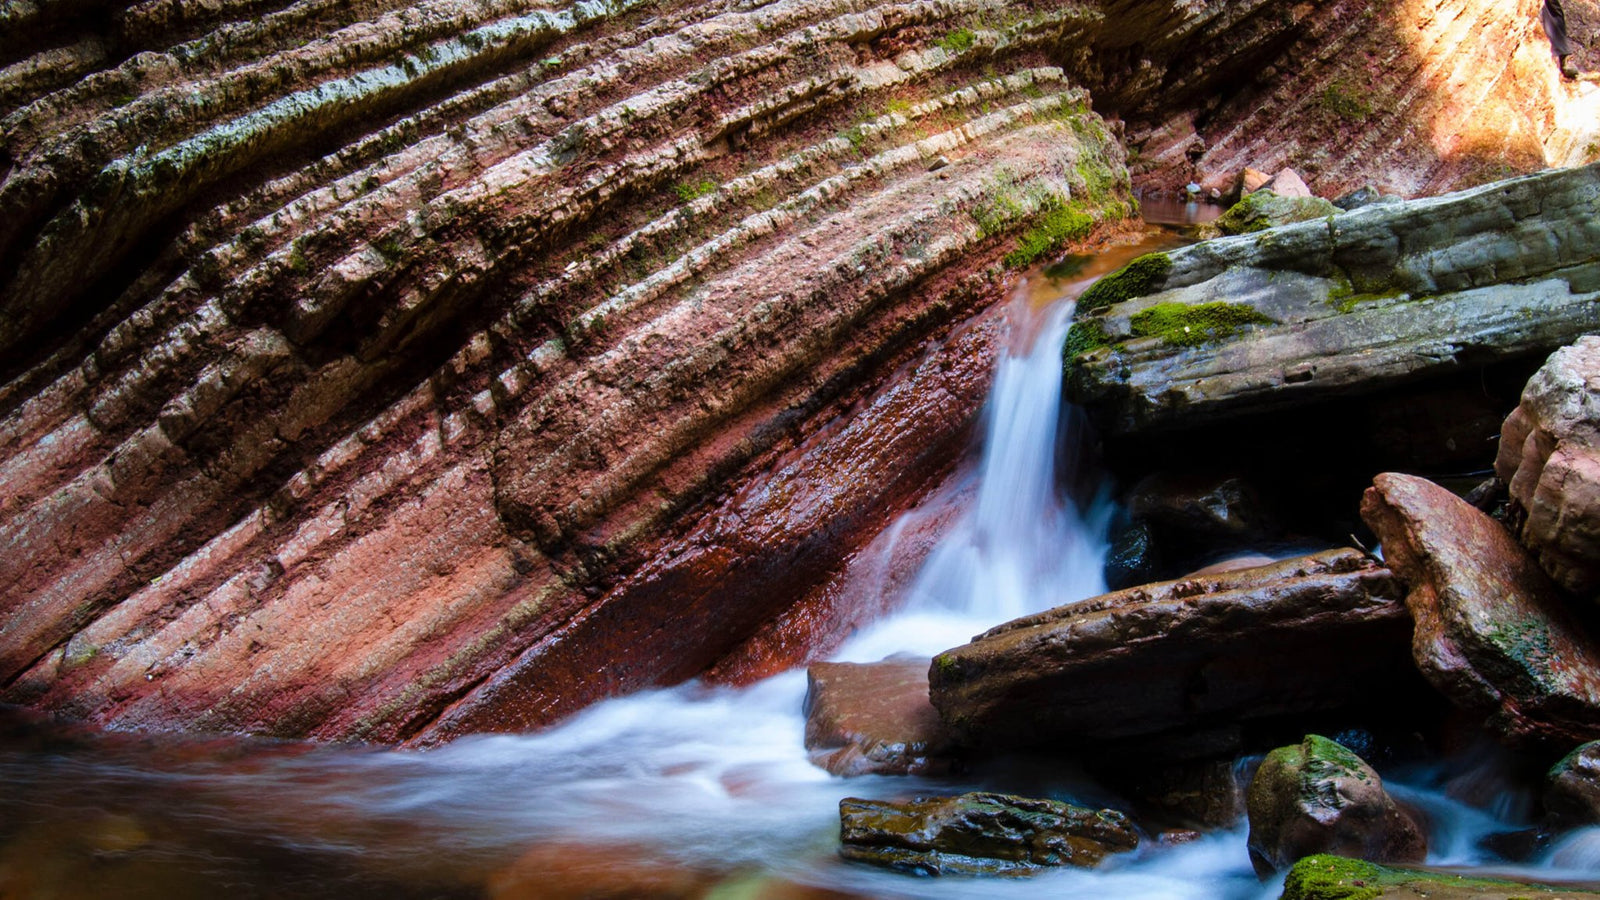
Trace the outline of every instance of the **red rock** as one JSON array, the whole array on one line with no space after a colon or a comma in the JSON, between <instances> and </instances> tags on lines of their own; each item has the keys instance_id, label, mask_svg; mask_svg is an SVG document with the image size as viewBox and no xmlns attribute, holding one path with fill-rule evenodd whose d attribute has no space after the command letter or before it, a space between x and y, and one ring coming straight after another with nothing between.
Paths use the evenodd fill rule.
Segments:
<instances>
[{"instance_id":1,"label":"red rock","mask_svg":"<svg viewBox=\"0 0 1600 900\"><path fill-rule=\"evenodd\" d=\"M928 697L928 658L889 659L873 664L815 663L808 668L805 744L813 761L834 774L848 776L871 774L942 774L951 770L958 751Z\"/></svg>"},{"instance_id":2,"label":"red rock","mask_svg":"<svg viewBox=\"0 0 1600 900\"><path fill-rule=\"evenodd\" d=\"M1413 653L1419 670L1438 690L1463 709L1487 715L1488 724L1510 739L1571 745L1600 736L1600 648L1572 617L1569 598L1499 523L1441 487L1414 476L1388 473L1379 475L1362 500L1361 515L1380 538L1386 559L1408 586L1405 602L1415 622Z\"/></svg>"}]
</instances>

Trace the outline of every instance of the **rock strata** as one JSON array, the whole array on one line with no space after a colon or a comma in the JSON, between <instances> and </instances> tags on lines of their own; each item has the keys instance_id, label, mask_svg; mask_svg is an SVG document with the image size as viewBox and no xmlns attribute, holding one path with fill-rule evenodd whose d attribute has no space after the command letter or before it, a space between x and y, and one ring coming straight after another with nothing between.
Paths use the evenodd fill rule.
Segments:
<instances>
[{"instance_id":1,"label":"rock strata","mask_svg":"<svg viewBox=\"0 0 1600 900\"><path fill-rule=\"evenodd\" d=\"M1056 801L987 793L969 793L954 797L925 798L903 803L847 798L840 802L842 856L923 875L1021 873L1062 865L1093 867L1111 855L1136 849L1140 836L1125 815L1111 809L1093 810Z\"/></svg>"},{"instance_id":2,"label":"rock strata","mask_svg":"<svg viewBox=\"0 0 1600 900\"><path fill-rule=\"evenodd\" d=\"M935 657L930 673L931 701L962 742L992 748L1022 747L1087 748L1135 738L1147 751L1172 757L1216 755L1239 749L1240 729L1258 720L1338 707L1377 696L1397 699L1412 677L1406 651L1411 626L1400 599L1404 589L1392 573L1354 551L1331 551L1269 565L1131 588L1007 623Z\"/></svg>"},{"instance_id":3,"label":"rock strata","mask_svg":"<svg viewBox=\"0 0 1600 900\"><path fill-rule=\"evenodd\" d=\"M1132 435L1310 404L1336 396L1373 391L1500 360L1542 356L1600 327L1600 232L1591 213L1600 195L1600 165L1571 170L1555 170L1431 199L1369 206L1309 221L1207 242L1135 261L1086 293L1067 345L1067 391L1109 434Z\"/></svg>"},{"instance_id":4,"label":"rock strata","mask_svg":"<svg viewBox=\"0 0 1600 900\"><path fill-rule=\"evenodd\" d=\"M1362 500L1362 516L1381 540L1385 558L1407 585L1406 604L1415 623L1413 652L1418 668L1434 687L1463 709L1486 715L1490 726L1511 740L1567 746L1600 737L1600 649L1567 608L1571 600L1499 523L1441 487L1415 476L1387 473L1378 476Z\"/></svg>"},{"instance_id":5,"label":"rock strata","mask_svg":"<svg viewBox=\"0 0 1600 900\"><path fill-rule=\"evenodd\" d=\"M1505 422L1495 463L1496 475L1508 485L1520 525L1519 536L1555 581L1581 596L1594 597L1600 590L1600 337L1588 336L1555 352L1529 381L1520 402Z\"/></svg>"},{"instance_id":6,"label":"rock strata","mask_svg":"<svg viewBox=\"0 0 1600 900\"><path fill-rule=\"evenodd\" d=\"M1377 773L1354 753L1329 739L1309 734L1300 744L1278 748L1267 755L1255 774L1246 796L1250 830L1248 844L1253 865L1261 875L1287 868L1303 857L1325 852L1375 862L1421 862L1426 854L1426 840L1417 823L1387 794Z\"/></svg>"},{"instance_id":7,"label":"rock strata","mask_svg":"<svg viewBox=\"0 0 1600 900\"><path fill-rule=\"evenodd\" d=\"M815 663L807 669L805 745L813 761L833 774L848 776L871 774L939 774L949 772L959 752L928 699L928 659L892 659L873 664Z\"/></svg>"}]
</instances>

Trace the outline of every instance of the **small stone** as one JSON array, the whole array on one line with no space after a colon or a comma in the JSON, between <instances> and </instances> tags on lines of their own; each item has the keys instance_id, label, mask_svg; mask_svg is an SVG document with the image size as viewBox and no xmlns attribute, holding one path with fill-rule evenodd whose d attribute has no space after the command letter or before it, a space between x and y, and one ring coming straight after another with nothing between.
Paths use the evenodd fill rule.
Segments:
<instances>
[{"instance_id":1,"label":"small stone","mask_svg":"<svg viewBox=\"0 0 1600 900\"><path fill-rule=\"evenodd\" d=\"M931 160L928 165L928 171L937 171L950 165L952 163L946 155L940 155Z\"/></svg>"}]
</instances>

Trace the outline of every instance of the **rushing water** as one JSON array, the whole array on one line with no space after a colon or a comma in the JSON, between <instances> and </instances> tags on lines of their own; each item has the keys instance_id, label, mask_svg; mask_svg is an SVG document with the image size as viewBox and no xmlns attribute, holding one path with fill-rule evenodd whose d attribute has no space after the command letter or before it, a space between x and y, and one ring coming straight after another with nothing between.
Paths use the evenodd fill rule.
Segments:
<instances>
[{"instance_id":1,"label":"rushing water","mask_svg":"<svg viewBox=\"0 0 1600 900\"><path fill-rule=\"evenodd\" d=\"M360 897L770 896L995 897L1054 895L1132 898L1267 898L1278 893L1250 872L1242 827L1169 848L1153 842L1096 870L1051 872L1031 879L918 879L845 863L837 857L838 800L846 796L888 797L985 787L1094 803L1116 803L1104 789L1070 772L1030 765L1000 766L957 781L878 777L841 780L809 764L803 746L804 673L791 672L738 691L689 685L610 700L538 735L469 738L431 752L401 752L24 730L0 749L0 897ZM873 661L895 652L934 653L1005 619L1099 593L1107 501L1059 495L1076 458L1059 424L1059 349L1078 279L1050 290L1052 303L1021 297L1012 310L1013 339L996 372L975 499L926 562L901 611L855 636L839 658ZM1435 862L1472 865L1485 859L1481 838L1525 824L1527 802L1466 805L1461 786L1496 765L1470 759L1397 773L1397 791L1430 814ZM1545 872L1600 868L1600 831L1575 833L1549 852ZM1502 801L1517 794L1491 786L1488 794Z\"/></svg>"}]
</instances>

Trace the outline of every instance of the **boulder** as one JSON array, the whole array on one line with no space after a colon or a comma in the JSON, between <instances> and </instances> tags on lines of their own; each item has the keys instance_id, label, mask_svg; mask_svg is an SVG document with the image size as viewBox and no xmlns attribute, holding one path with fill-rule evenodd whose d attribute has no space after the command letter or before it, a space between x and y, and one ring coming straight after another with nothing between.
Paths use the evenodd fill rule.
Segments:
<instances>
[{"instance_id":1,"label":"boulder","mask_svg":"<svg viewBox=\"0 0 1600 900\"><path fill-rule=\"evenodd\" d=\"M1173 565L1197 567L1231 551L1258 545L1281 536L1282 528L1277 515L1249 479L1233 474L1165 471L1145 477L1130 490L1126 502L1132 521L1148 523L1155 545L1156 557ZM1184 570L1169 570L1169 576Z\"/></svg>"},{"instance_id":2,"label":"boulder","mask_svg":"<svg viewBox=\"0 0 1600 900\"><path fill-rule=\"evenodd\" d=\"M850 776L869 774L943 774L951 769L957 749L928 698L928 658L896 658L870 664L819 662L808 667L805 744L813 762L835 775Z\"/></svg>"},{"instance_id":3,"label":"boulder","mask_svg":"<svg viewBox=\"0 0 1600 900\"><path fill-rule=\"evenodd\" d=\"M1290 168L1284 168L1275 174L1269 182L1263 186L1263 190L1270 190L1281 197L1288 198L1310 198L1314 196L1312 192L1298 173Z\"/></svg>"},{"instance_id":4,"label":"boulder","mask_svg":"<svg viewBox=\"0 0 1600 900\"><path fill-rule=\"evenodd\" d=\"M1280 193L1275 188L1278 178L1253 193L1248 193L1222 215L1202 231L1202 236L1239 235L1261 231L1277 226L1323 218L1341 211L1327 200L1311 196L1304 183L1295 178L1285 186L1292 193Z\"/></svg>"},{"instance_id":5,"label":"boulder","mask_svg":"<svg viewBox=\"0 0 1600 900\"><path fill-rule=\"evenodd\" d=\"M1362 500L1361 515L1380 539L1386 559L1409 587L1405 602L1415 622L1413 655L1424 676L1459 707L1488 716L1488 724L1510 740L1570 745L1600 736L1600 650L1567 609L1568 597L1498 522L1438 485L1413 476L1390 473L1379 475Z\"/></svg>"},{"instance_id":6,"label":"boulder","mask_svg":"<svg viewBox=\"0 0 1600 900\"><path fill-rule=\"evenodd\" d=\"M1281 747L1268 754L1251 781L1246 798L1250 832L1248 842L1252 862L1260 875L1284 869L1303 857L1318 853L1335 853L1377 862L1421 862L1426 854L1426 840L1417 823L1387 794L1377 773L1354 753L1337 743L1317 735L1307 735L1301 744Z\"/></svg>"},{"instance_id":7,"label":"boulder","mask_svg":"<svg viewBox=\"0 0 1600 900\"><path fill-rule=\"evenodd\" d=\"M1600 897L1600 893L1567 885L1556 886L1381 865L1332 855L1308 856L1294 865L1287 874L1281 900L1376 900L1380 898L1430 898L1434 900L1510 900L1548 894L1569 900Z\"/></svg>"},{"instance_id":8,"label":"boulder","mask_svg":"<svg viewBox=\"0 0 1600 900\"><path fill-rule=\"evenodd\" d=\"M1046 799L1034 799L994 793L973 792L953 797L920 798L904 803L848 798L840 801L842 857L926 875L1016 873L1064 865L1093 867L1111 854L1134 850L1140 837L1125 815L1110 809L1095 810Z\"/></svg>"},{"instance_id":9,"label":"boulder","mask_svg":"<svg viewBox=\"0 0 1600 900\"><path fill-rule=\"evenodd\" d=\"M1600 188L1599 164L1516 178L1436 198L1381 204L1142 257L1086 290L1066 342L1066 396L1086 408L1104 435L1142 435L1298 407L1349 395L1389 390L1422 378L1505 361L1537 358L1600 327L1600 228L1594 227L1593 207Z\"/></svg>"},{"instance_id":10,"label":"boulder","mask_svg":"<svg viewBox=\"0 0 1600 900\"><path fill-rule=\"evenodd\" d=\"M1521 540L1537 557L1541 565L1559 584L1580 595L1594 596L1600 588L1600 337L1587 336L1553 353L1527 384L1518 406L1505 421L1495 466L1497 476L1508 484Z\"/></svg>"},{"instance_id":11,"label":"boulder","mask_svg":"<svg viewBox=\"0 0 1600 900\"><path fill-rule=\"evenodd\" d=\"M1544 800L1546 811L1556 820L1567 824L1584 825L1600 823L1600 740L1580 745L1555 764L1548 773Z\"/></svg>"},{"instance_id":12,"label":"boulder","mask_svg":"<svg viewBox=\"0 0 1600 900\"><path fill-rule=\"evenodd\" d=\"M1272 565L1165 582L1119 591L1009 622L935 657L930 673L930 699L963 744L1001 748L1048 746L1109 749L1136 743L1142 752L1169 759L1217 756L1240 749L1241 729L1259 720L1338 707L1377 696L1394 699L1413 676L1406 651L1411 625L1401 602L1402 586L1389 571L1354 551L1341 549L1283 561Z\"/></svg>"}]
</instances>

